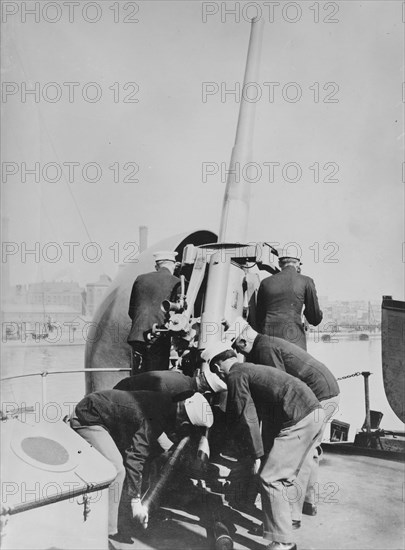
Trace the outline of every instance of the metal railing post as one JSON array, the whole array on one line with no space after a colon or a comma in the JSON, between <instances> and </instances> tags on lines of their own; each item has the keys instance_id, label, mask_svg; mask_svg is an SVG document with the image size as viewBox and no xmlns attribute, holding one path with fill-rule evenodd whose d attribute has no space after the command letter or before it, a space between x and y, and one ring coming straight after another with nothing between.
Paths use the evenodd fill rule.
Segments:
<instances>
[{"instance_id":1,"label":"metal railing post","mask_svg":"<svg viewBox=\"0 0 405 550\"><path fill-rule=\"evenodd\" d=\"M360 374L362 374L364 378L365 400L366 423L366 431L369 436L371 432L371 426L370 405L369 384L369 377L371 373L366 371L365 371Z\"/></svg>"},{"instance_id":2,"label":"metal railing post","mask_svg":"<svg viewBox=\"0 0 405 550\"><path fill-rule=\"evenodd\" d=\"M42 411L47 401L47 379L48 371L45 370L41 372L41 393L42 407Z\"/></svg>"}]
</instances>

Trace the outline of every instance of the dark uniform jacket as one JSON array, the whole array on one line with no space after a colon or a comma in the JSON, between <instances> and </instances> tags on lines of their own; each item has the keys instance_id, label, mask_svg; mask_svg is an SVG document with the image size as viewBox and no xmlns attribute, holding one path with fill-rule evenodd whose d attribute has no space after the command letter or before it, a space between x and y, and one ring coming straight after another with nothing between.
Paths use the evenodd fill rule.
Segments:
<instances>
[{"instance_id":1,"label":"dark uniform jacket","mask_svg":"<svg viewBox=\"0 0 405 550\"><path fill-rule=\"evenodd\" d=\"M299 274L293 266L288 266L279 273L263 280L260 285L257 298L256 323L257 332L285 339L297 345L306 351L306 339L301 317L302 309L304 305L304 315L310 324L316 326L322 321L323 315L320 309L314 282L310 277Z\"/></svg>"},{"instance_id":2,"label":"dark uniform jacket","mask_svg":"<svg viewBox=\"0 0 405 550\"><path fill-rule=\"evenodd\" d=\"M131 294L128 314L132 321L132 326L127 340L129 343L137 341L140 342L145 342L145 333L151 329L154 323L161 325L164 321L165 315L161 308L162 302L167 299L171 300L175 298L176 288L180 281L176 276L172 275L168 269L163 267L158 271L145 274L138 276L134 282Z\"/></svg>"},{"instance_id":3,"label":"dark uniform jacket","mask_svg":"<svg viewBox=\"0 0 405 550\"><path fill-rule=\"evenodd\" d=\"M113 389L130 391L147 390L161 392L166 392L173 396L190 391L197 392L197 384L196 379L185 375L178 371L172 370L168 371L151 371L126 378L120 381Z\"/></svg>"},{"instance_id":4,"label":"dark uniform jacket","mask_svg":"<svg viewBox=\"0 0 405 550\"><path fill-rule=\"evenodd\" d=\"M241 448L244 448L246 453L257 458L261 457L264 452L257 411L265 413L269 422L281 429L295 424L304 418L313 411L321 407L312 390L300 380L280 370L250 363L235 363L231 368L226 382L228 387L227 410L228 421L237 427L238 438Z\"/></svg>"},{"instance_id":5,"label":"dark uniform jacket","mask_svg":"<svg viewBox=\"0 0 405 550\"><path fill-rule=\"evenodd\" d=\"M130 392L115 390L106 390L89 394L77 404L75 412L79 421L83 426L98 425L103 426L109 433L123 456L128 486L128 493L131 498L140 497L143 468L146 460L157 451L157 438L164 432L169 432L174 429L176 416L176 405L168 394L161 394L156 400L156 393L148 391Z\"/></svg>"},{"instance_id":6,"label":"dark uniform jacket","mask_svg":"<svg viewBox=\"0 0 405 550\"><path fill-rule=\"evenodd\" d=\"M267 365L284 371L293 376L298 378L309 386L319 401L325 400L339 395L339 387L335 378L328 368L322 363L296 345L280 338L259 334L255 339L252 349L247 358L248 361L256 364Z\"/></svg>"}]
</instances>

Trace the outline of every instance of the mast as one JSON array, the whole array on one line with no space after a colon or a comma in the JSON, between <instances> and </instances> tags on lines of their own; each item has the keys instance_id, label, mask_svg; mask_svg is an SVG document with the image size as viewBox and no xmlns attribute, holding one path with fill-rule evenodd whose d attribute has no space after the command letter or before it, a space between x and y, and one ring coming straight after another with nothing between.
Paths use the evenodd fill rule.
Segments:
<instances>
[{"instance_id":1,"label":"mast","mask_svg":"<svg viewBox=\"0 0 405 550\"><path fill-rule=\"evenodd\" d=\"M246 64L235 142L232 152L222 210L219 237L219 242L243 242L246 238L249 211L250 191L250 183L243 178L246 173L246 167L252 157L252 147L256 102L247 100L246 96L247 84L252 83L257 83L258 79L263 30L264 23L262 18L253 18L251 25L251 31Z\"/></svg>"}]
</instances>

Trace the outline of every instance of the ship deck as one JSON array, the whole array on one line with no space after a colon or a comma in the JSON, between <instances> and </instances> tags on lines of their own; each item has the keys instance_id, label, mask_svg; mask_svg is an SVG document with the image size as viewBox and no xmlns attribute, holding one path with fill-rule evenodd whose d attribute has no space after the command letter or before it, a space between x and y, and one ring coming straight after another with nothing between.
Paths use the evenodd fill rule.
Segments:
<instances>
[{"instance_id":1,"label":"ship deck","mask_svg":"<svg viewBox=\"0 0 405 550\"><path fill-rule=\"evenodd\" d=\"M303 516L301 528L293 532L298 550L387 550L404 548L404 486L404 464L398 460L342 453L336 448L333 452L325 451L319 470L319 489L318 512L316 516ZM178 506L162 508L155 520L151 519L149 528L145 532L131 531L133 543L110 541L110 548L116 550L204 550L214 547L207 537L207 531L204 525L204 516L206 509L200 498L188 503L186 495L176 495ZM260 525L260 519L233 509L225 504L224 514L235 526L236 531L233 536L234 550L263 550L269 542L251 532L253 528Z\"/></svg>"}]
</instances>

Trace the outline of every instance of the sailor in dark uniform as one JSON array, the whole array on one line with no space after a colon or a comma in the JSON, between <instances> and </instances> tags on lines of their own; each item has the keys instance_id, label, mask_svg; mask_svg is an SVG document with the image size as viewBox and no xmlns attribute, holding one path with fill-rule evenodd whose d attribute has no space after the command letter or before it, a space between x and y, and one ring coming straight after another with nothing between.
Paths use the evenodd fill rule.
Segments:
<instances>
[{"instance_id":1,"label":"sailor in dark uniform","mask_svg":"<svg viewBox=\"0 0 405 550\"><path fill-rule=\"evenodd\" d=\"M168 394L175 396L187 392L217 392L226 391L226 386L222 380L208 369L203 368L202 372L199 369L193 377L185 375L179 371L174 369L166 371L152 371L124 378L113 387L118 390L133 391L145 390L170 393Z\"/></svg>"},{"instance_id":2,"label":"sailor in dark uniform","mask_svg":"<svg viewBox=\"0 0 405 550\"><path fill-rule=\"evenodd\" d=\"M300 274L300 262L299 258L283 256L279 258L281 272L266 278L262 281L258 290L255 327L259 333L274 337L278 337L291 342L306 350L306 338L301 315L304 315L309 324L316 326L322 321L323 315L319 305L314 282L311 278Z\"/></svg>"},{"instance_id":3,"label":"sailor in dark uniform","mask_svg":"<svg viewBox=\"0 0 405 550\"><path fill-rule=\"evenodd\" d=\"M141 491L143 470L147 460L159 454L161 441L174 440L187 422L198 426L211 427L213 420L212 409L202 394L196 393L186 400L175 403L170 395L162 392L156 400L156 393L148 391L129 392L118 390L105 390L89 394L78 403L71 418L71 426L87 441L109 460L113 463L117 471L117 476L109 488L109 536L116 535L121 529L118 524L118 510L125 479L125 501L129 498L133 517L146 529L148 521L148 512L141 502Z\"/></svg>"},{"instance_id":4,"label":"sailor in dark uniform","mask_svg":"<svg viewBox=\"0 0 405 550\"><path fill-rule=\"evenodd\" d=\"M131 294L128 314L132 321L132 326L127 341L132 346L133 356L132 374L155 370L164 370L169 368L170 338L168 334L162 334L155 339L149 340L150 332L154 325L161 326L165 319L165 315L161 307L162 301L167 300L173 301L180 283L180 279L174 275L176 251L163 251L154 254L156 271L138 276L134 282Z\"/></svg>"},{"instance_id":5,"label":"sailor in dark uniform","mask_svg":"<svg viewBox=\"0 0 405 550\"><path fill-rule=\"evenodd\" d=\"M294 344L280 338L259 334L251 328L247 322L242 317L238 317L226 333L236 350L246 356L248 362L277 368L303 381L314 393L324 410L325 416L323 426L318 440L314 445L312 452L303 465L297 478L296 482L300 489L300 496L292 505L292 519L297 527L300 523L302 510L311 515L316 515L315 491L318 475L319 456L321 452L320 444L328 422L339 409L339 398L340 390L336 379L326 366L311 355Z\"/></svg>"},{"instance_id":6,"label":"sailor in dark uniform","mask_svg":"<svg viewBox=\"0 0 405 550\"><path fill-rule=\"evenodd\" d=\"M318 401L310 388L300 380L277 369L272 369L267 366L239 362L230 344L219 342L204 350L202 356L209 364L212 371L224 379L228 387L227 414L230 422L237 427L239 440L244 448L244 453L256 459L256 466L260 476L264 530L264 538L272 541L267 550L297 550L293 539L292 524L288 488L292 486L306 457L320 433L324 414ZM257 411L267 410L272 421L279 429L269 455L265 458Z\"/></svg>"}]
</instances>

